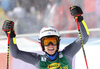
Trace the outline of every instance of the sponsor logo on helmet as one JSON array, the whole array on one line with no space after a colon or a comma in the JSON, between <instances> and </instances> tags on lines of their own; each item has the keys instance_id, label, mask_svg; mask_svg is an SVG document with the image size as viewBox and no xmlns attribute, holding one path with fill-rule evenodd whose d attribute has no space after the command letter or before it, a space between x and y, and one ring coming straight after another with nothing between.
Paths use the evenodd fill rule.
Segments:
<instances>
[{"instance_id":1,"label":"sponsor logo on helmet","mask_svg":"<svg viewBox=\"0 0 100 69\"><path fill-rule=\"evenodd\" d=\"M46 33L49 34L51 34L51 32Z\"/></svg>"},{"instance_id":2,"label":"sponsor logo on helmet","mask_svg":"<svg viewBox=\"0 0 100 69\"><path fill-rule=\"evenodd\" d=\"M50 31L55 32L56 32L56 30L50 29L49 30L45 30L40 33L42 33Z\"/></svg>"},{"instance_id":3,"label":"sponsor logo on helmet","mask_svg":"<svg viewBox=\"0 0 100 69\"><path fill-rule=\"evenodd\" d=\"M60 67L60 63L53 63L49 65L46 67L50 69L55 69Z\"/></svg>"}]
</instances>

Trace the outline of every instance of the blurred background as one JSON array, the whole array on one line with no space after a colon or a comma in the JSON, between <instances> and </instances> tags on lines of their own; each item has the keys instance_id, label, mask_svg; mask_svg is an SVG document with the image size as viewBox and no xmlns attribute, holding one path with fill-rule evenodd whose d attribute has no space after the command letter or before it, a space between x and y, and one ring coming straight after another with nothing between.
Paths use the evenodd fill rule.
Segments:
<instances>
[{"instance_id":1,"label":"blurred background","mask_svg":"<svg viewBox=\"0 0 100 69\"><path fill-rule=\"evenodd\" d=\"M0 52L1 52L2 55L0 55L0 58L1 58L0 62L3 60L4 61L6 59L6 49L7 49L6 40L7 37L5 36L5 33L2 31L2 26L5 20L13 20L15 24L14 28L15 27L15 32L17 34L17 37L16 38L18 40L19 48L26 51L28 48L27 48L28 45L30 45L31 46L30 49L28 51L33 51L33 50L31 50L32 49L32 45L34 45L34 43L33 44L28 39L31 39L32 41L37 41L38 38L38 34L41 28L45 26L53 26L56 27L60 31L60 34L61 34L62 38L63 41L62 41L62 44L65 44L63 42L66 42L66 41L64 41L63 37L64 38L66 39L69 38L69 40L72 40L73 41L74 39L73 38L77 38L78 35L77 26L76 25L75 19L71 16L71 14L70 14L70 10L69 10L70 6L77 5L77 6L80 6L82 9L84 13L83 16L85 21L89 29L90 32L90 38L89 41L87 42L87 44L86 44L86 52L88 52L87 54L90 56L87 56L88 59L90 59L91 56L93 58L93 55L91 53L95 54L96 57L96 59L97 57L100 57L100 56L97 56L95 53L98 53L99 50L100 48L99 46L100 46L100 0L0 0L0 49L2 49ZM97 68L93 68L97 66L91 67L93 65L91 64L92 62L91 62L93 59L90 60L90 69L98 69L98 67ZM77 67L82 66L78 64L81 64L81 63L76 63L77 64L76 67L73 68L73 69L76 68L76 69L80 69L80 68ZM0 67L2 66L2 67L6 67L6 63L4 63L5 64L5 66L2 66L2 63L0 63L1 65ZM10 66L10 69L18 69L18 68L12 68L12 66ZM77 61L79 62L79 58L76 57ZM12 63L12 60L10 61L11 62L10 64L14 65L14 63ZM94 46L91 47L91 45L93 45L92 43L95 43ZM26 43L28 43L28 44L25 44L22 41L26 42ZM0 68L0 69L6 69L6 68ZM92 51L95 50L95 53ZM82 68L81 69L85 69L84 67ZM21 69L25 69L25 68L21 68ZM20 37L20 38L17 38L17 37ZM69 44L70 42L66 44ZM98 43L95 43L95 42L98 42ZM20 47L20 44L22 47ZM96 44L98 44L97 46ZM24 47L24 49L22 47ZM88 46L89 48L87 48ZM41 51L41 49L39 51ZM12 57L10 59L12 59ZM25 38L28 38L28 39ZM95 45L96 45L96 48ZM80 54L78 55L79 56ZM96 61L93 61L96 62ZM83 64L84 64L84 61ZM4 58L5 57L5 59Z\"/></svg>"},{"instance_id":2,"label":"blurred background","mask_svg":"<svg viewBox=\"0 0 100 69\"><path fill-rule=\"evenodd\" d=\"M26 34L35 33L39 33L40 29L45 26L52 26L56 27L59 31L66 31L77 30L76 24L74 19L71 15L69 10L70 6L75 5L80 6L82 9L84 13L84 15L83 13L84 19L85 21L88 26L89 29L93 29L89 31L95 31L95 34L94 32L90 32L90 37L100 37L99 35L100 29L100 1L98 0L70 0L72 1L68 0L1 0L0 3L0 30L2 29L3 22L8 19L13 20L15 23L15 30L16 34ZM77 35L78 34L73 34L69 33L71 34L66 34L61 36L72 37L76 37ZM1 35L5 35L6 34L2 31L0 31L0 36ZM99 29L99 33L98 31Z\"/></svg>"}]
</instances>

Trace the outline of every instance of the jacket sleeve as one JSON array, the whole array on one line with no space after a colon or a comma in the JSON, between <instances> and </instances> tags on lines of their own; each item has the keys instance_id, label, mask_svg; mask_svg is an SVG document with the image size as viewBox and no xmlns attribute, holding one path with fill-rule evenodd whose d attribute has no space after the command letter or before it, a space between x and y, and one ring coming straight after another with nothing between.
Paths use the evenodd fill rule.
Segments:
<instances>
[{"instance_id":1,"label":"jacket sleeve","mask_svg":"<svg viewBox=\"0 0 100 69\"><path fill-rule=\"evenodd\" d=\"M30 63L36 66L40 60L40 55L36 54L37 53L32 53L19 50L16 43L15 38L10 38L10 44L9 49L10 47L10 53L13 57L24 61L28 63Z\"/></svg>"},{"instance_id":2,"label":"jacket sleeve","mask_svg":"<svg viewBox=\"0 0 100 69\"><path fill-rule=\"evenodd\" d=\"M74 55L80 50L81 46L81 41L79 36L75 41L64 48L62 52L64 53L65 57L69 57L68 56L72 58L73 58ZM84 45L88 40L89 36L89 33L88 28L84 20L81 21L83 22L79 22L79 25L82 39Z\"/></svg>"}]
</instances>

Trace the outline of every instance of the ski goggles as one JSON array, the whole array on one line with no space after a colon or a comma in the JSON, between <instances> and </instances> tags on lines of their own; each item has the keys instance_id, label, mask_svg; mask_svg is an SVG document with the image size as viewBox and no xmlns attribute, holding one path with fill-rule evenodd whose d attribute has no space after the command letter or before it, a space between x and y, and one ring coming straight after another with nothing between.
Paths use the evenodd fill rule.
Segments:
<instances>
[{"instance_id":1,"label":"ski goggles","mask_svg":"<svg viewBox=\"0 0 100 69\"><path fill-rule=\"evenodd\" d=\"M58 37L46 37L42 38L42 45L45 46L49 46L50 44L54 45L58 45L57 44Z\"/></svg>"}]
</instances>

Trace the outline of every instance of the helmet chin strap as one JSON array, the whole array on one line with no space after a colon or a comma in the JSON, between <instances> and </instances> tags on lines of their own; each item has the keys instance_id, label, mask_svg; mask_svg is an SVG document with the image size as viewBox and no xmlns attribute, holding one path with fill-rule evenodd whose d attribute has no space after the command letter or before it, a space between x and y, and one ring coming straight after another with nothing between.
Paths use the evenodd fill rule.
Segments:
<instances>
[{"instance_id":1,"label":"helmet chin strap","mask_svg":"<svg viewBox=\"0 0 100 69\"><path fill-rule=\"evenodd\" d=\"M53 55L48 54L46 51L45 51L47 59L51 60L49 61L53 61L57 58L58 54L58 50L57 49Z\"/></svg>"}]
</instances>

